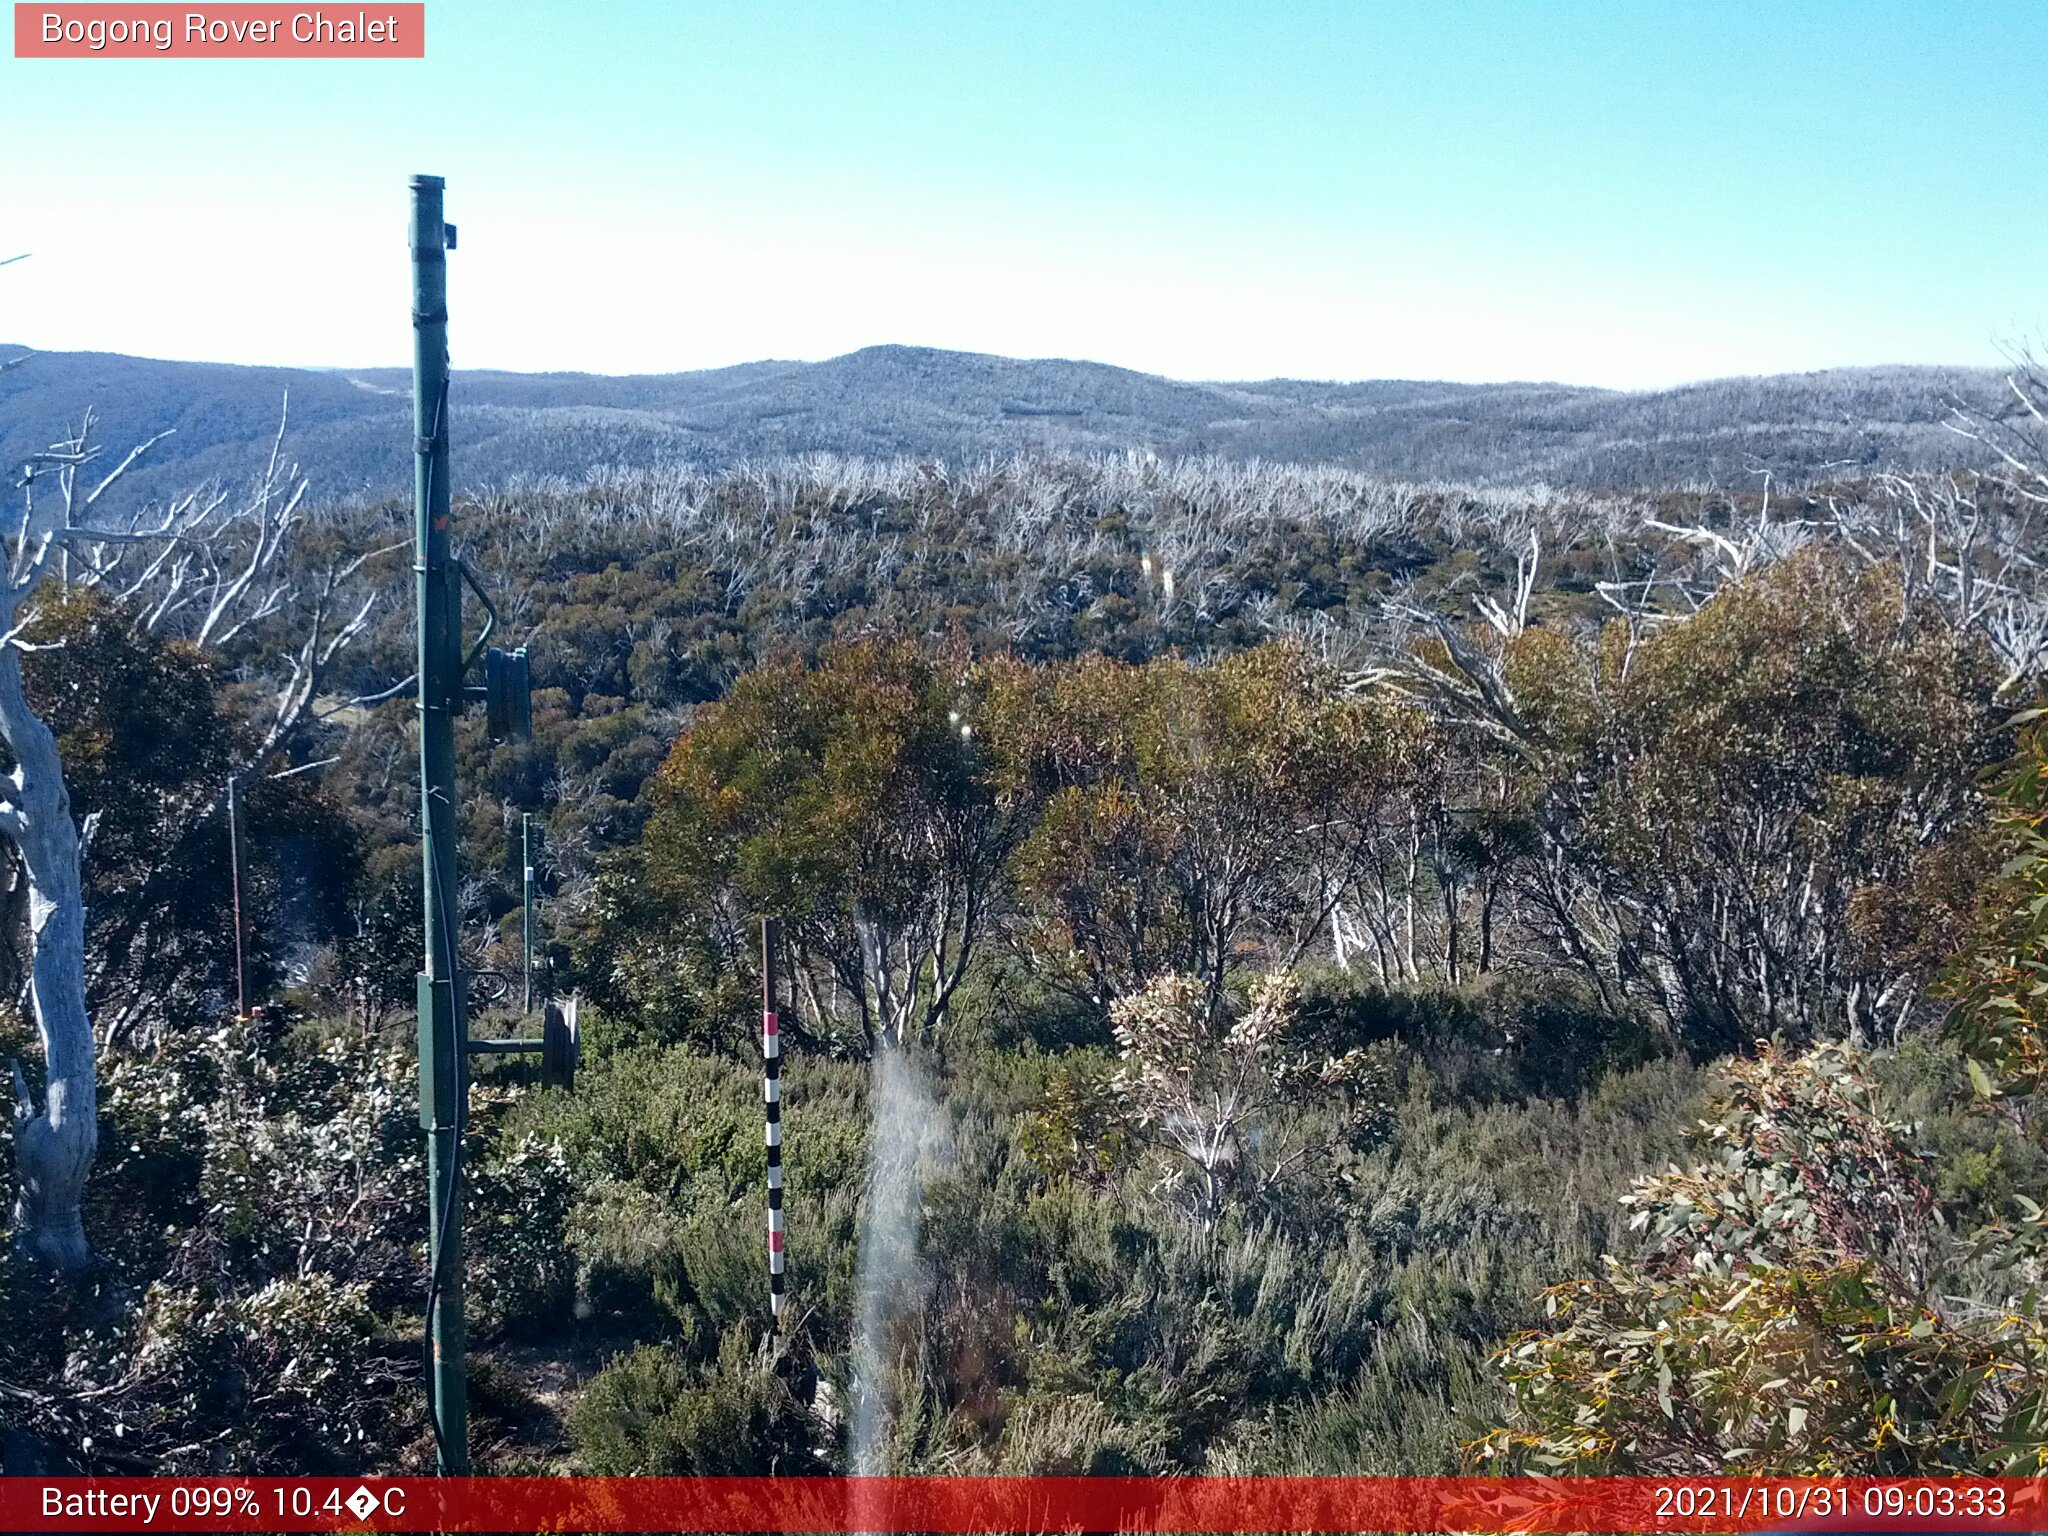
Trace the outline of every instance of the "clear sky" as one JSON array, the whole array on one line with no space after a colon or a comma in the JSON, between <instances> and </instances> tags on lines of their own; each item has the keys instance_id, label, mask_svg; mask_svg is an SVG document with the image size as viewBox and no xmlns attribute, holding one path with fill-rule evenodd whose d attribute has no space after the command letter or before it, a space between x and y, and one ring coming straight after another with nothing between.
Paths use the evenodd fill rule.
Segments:
<instances>
[{"instance_id":1,"label":"clear sky","mask_svg":"<svg viewBox=\"0 0 2048 1536\"><path fill-rule=\"evenodd\" d=\"M1238 0L733 0L429 0L425 61L0 61L0 253L34 255L0 271L0 340L221 361L365 366L406 360L405 183L412 171L443 173L463 241L450 269L457 366L631 372L832 355L882 341L1112 362L1180 377L1539 378L1624 386L1849 364L1990 362L2048 329L2048 3L1675 3Z\"/></svg>"}]
</instances>

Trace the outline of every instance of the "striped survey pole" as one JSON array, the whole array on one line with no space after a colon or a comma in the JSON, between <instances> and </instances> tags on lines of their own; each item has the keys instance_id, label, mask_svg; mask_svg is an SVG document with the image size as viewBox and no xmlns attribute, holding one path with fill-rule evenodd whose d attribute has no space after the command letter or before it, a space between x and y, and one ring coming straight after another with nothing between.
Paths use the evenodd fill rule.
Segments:
<instances>
[{"instance_id":1,"label":"striped survey pole","mask_svg":"<svg viewBox=\"0 0 2048 1536\"><path fill-rule=\"evenodd\" d=\"M785 1250L780 1079L781 1058L777 1006L776 960L780 937L780 921L770 916L762 921L762 976L763 990L762 1037L767 1163L769 1303L772 1317L779 1319L784 1300Z\"/></svg>"}]
</instances>

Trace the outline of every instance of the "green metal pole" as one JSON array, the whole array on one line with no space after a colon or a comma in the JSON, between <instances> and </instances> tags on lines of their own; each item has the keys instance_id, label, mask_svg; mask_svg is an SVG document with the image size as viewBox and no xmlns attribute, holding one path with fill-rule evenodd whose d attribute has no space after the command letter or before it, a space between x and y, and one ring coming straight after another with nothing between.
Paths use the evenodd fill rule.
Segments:
<instances>
[{"instance_id":1,"label":"green metal pole","mask_svg":"<svg viewBox=\"0 0 2048 1536\"><path fill-rule=\"evenodd\" d=\"M523 881L523 1011L530 1014L533 1007L533 933L535 877L532 842L532 813L522 813Z\"/></svg>"},{"instance_id":2,"label":"green metal pole","mask_svg":"<svg viewBox=\"0 0 2048 1536\"><path fill-rule=\"evenodd\" d=\"M459 572L451 555L445 252L449 242L443 216L443 179L418 175L412 179L411 247L413 286L417 594L425 965L418 981L422 1124L428 1135L430 1274L428 1301L429 1395L440 1472L458 1476L468 1471L460 1161L467 1092L466 1049L453 901L457 889L454 718L463 701Z\"/></svg>"}]
</instances>

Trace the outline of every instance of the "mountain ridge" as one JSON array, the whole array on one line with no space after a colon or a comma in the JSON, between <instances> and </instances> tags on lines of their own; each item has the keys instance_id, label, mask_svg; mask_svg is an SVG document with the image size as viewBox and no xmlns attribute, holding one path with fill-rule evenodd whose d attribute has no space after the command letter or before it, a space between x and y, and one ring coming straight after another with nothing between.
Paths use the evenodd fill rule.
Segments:
<instances>
[{"instance_id":1,"label":"mountain ridge","mask_svg":"<svg viewBox=\"0 0 2048 1536\"><path fill-rule=\"evenodd\" d=\"M681 459L704 466L809 452L963 460L1019 452L1145 451L1332 463L1398 480L1537 481L1595 490L1750 484L1766 469L1781 482L1968 462L1969 444L1944 428L1951 402L1998 408L1998 370L1905 365L1730 378L1643 392L1530 381L1473 384L1423 379L1181 381L1084 359L1025 359L887 343L817 362L762 360L711 369L640 375L458 370L453 397L458 472L471 488ZM155 360L116 353L44 352L0 346L0 358L27 352L23 365L0 375L0 462L20 463L94 409L109 452L169 429L126 488L132 498L163 496L208 479L245 477L260 468L289 392L288 449L326 498L401 495L410 484L410 372L395 368L318 369Z\"/></svg>"}]
</instances>

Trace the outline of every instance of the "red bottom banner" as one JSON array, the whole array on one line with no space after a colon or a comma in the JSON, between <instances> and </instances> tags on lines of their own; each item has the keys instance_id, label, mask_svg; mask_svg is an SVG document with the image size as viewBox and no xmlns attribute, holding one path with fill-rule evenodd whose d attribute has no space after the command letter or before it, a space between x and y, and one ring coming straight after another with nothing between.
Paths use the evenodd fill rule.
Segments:
<instances>
[{"instance_id":1,"label":"red bottom banner","mask_svg":"<svg viewBox=\"0 0 2048 1536\"><path fill-rule=\"evenodd\" d=\"M2048 1482L2005 1478L1296 1478L1288 1477L588 1478L9 1478L0 1479L0 1530L12 1532L675 1532L679 1533L1436 1532L1564 1532L2048 1531Z\"/></svg>"}]
</instances>

